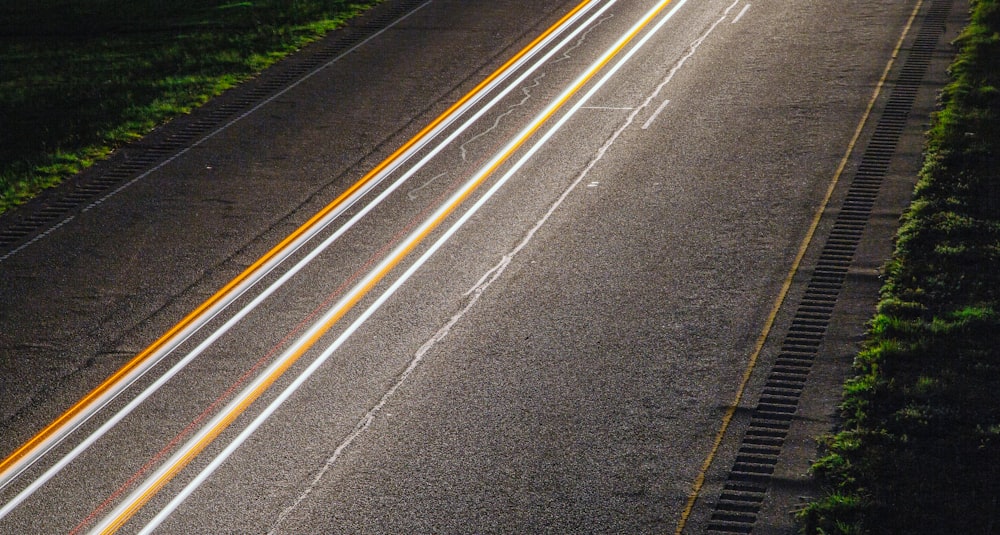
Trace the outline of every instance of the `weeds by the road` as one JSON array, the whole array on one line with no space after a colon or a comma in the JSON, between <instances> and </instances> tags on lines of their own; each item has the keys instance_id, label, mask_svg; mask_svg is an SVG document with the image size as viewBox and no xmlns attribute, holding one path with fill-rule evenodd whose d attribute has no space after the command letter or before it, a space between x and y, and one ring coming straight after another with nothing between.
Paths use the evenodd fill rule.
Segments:
<instances>
[{"instance_id":1,"label":"weeds by the road","mask_svg":"<svg viewBox=\"0 0 1000 535\"><path fill-rule=\"evenodd\" d=\"M857 375L845 386L843 430L825 441L828 454L813 469L827 491L826 497L809 505L800 516L807 534L856 533L1000 533L1000 313L1000 61L1000 0L973 0L972 23L959 38L960 54L952 69L953 82L943 91L941 108L928 135L927 155L912 205L904 218L876 317L872 322L866 348L855 360Z\"/></svg>"},{"instance_id":2,"label":"weeds by the road","mask_svg":"<svg viewBox=\"0 0 1000 535\"><path fill-rule=\"evenodd\" d=\"M35 0L31 2L5 2L0 5L0 179L0 212L106 156L111 150L146 133L169 118L183 114L342 23L380 0L258 0L241 2L230 0L133 0L126 2L103 0Z\"/></svg>"}]
</instances>

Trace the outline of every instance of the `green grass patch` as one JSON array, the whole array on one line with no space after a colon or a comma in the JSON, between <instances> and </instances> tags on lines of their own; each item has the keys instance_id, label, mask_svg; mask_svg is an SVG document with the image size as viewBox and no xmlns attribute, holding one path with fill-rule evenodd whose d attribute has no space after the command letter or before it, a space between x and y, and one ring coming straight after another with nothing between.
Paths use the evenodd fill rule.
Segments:
<instances>
[{"instance_id":1,"label":"green grass patch","mask_svg":"<svg viewBox=\"0 0 1000 535\"><path fill-rule=\"evenodd\" d=\"M351 18L380 0L258 0L242 2L227 0L130 0L33 0L32 2L0 2L0 177L0 213L107 156L112 150L139 137L173 117L184 114Z\"/></svg>"},{"instance_id":2,"label":"green grass patch","mask_svg":"<svg viewBox=\"0 0 1000 535\"><path fill-rule=\"evenodd\" d=\"M928 134L926 158L910 209L904 216L876 317L871 322L866 347L855 359L856 375L845 386L842 431L822 441L827 453L812 469L827 493L800 513L804 531L809 534L1000 533L1000 402L1000 246L1000 90L1000 3L996 0L974 0L971 23L958 40L961 52L950 70L954 81L942 92L942 106Z\"/></svg>"}]
</instances>

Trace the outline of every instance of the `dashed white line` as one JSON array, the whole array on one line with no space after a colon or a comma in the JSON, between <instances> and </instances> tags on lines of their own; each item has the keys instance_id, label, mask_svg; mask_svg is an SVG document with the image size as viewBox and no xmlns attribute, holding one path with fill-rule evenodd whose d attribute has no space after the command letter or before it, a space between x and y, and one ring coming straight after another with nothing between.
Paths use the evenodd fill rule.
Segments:
<instances>
[{"instance_id":1,"label":"dashed white line","mask_svg":"<svg viewBox=\"0 0 1000 535\"><path fill-rule=\"evenodd\" d=\"M642 126L641 129L644 130L648 129L650 125L654 122L659 115L666 107L669 104L670 100L665 100L661 104L647 120Z\"/></svg>"},{"instance_id":2,"label":"dashed white line","mask_svg":"<svg viewBox=\"0 0 1000 535\"><path fill-rule=\"evenodd\" d=\"M750 8L752 4L747 4L738 14L734 19L733 18L732 24L736 24L746 13Z\"/></svg>"},{"instance_id":3,"label":"dashed white line","mask_svg":"<svg viewBox=\"0 0 1000 535\"><path fill-rule=\"evenodd\" d=\"M586 177L630 124L636 112L598 151L589 164L567 188L511 252L503 256L498 264L486 272L476 284L463 295L472 297L464 308L447 321L416 353L405 371L374 407L358 422L354 429L336 449L314 478L310 484L290 506L283 511L269 533L275 533L280 523L290 515L312 491L342 454L370 425L386 403L408 377L432 347L447 335L450 330L472 307L487 288L500 277L516 255L529 244L537 232ZM600 89L666 24L687 1L681 0L629 51L548 131L531 148L513 167L509 170L431 247L394 285L386 294L391 292L417 269L495 193L557 132L591 99L596 92ZM664 0L654 13L666 6L671 0ZM183 498L174 499L179 503Z\"/></svg>"},{"instance_id":4,"label":"dashed white line","mask_svg":"<svg viewBox=\"0 0 1000 535\"><path fill-rule=\"evenodd\" d=\"M699 47L711 33L715 30L718 25L724 21L729 14L741 0L735 0L729 7L724 10L722 17L711 26L689 46L688 53L683 57L673 66L664 79L657 87L647 98L643 104L637 108L637 112L647 107L661 92L664 87L671 82L675 74L681 69L688 59L692 58ZM643 124L642 129L647 129L652 123L656 116L669 101L669 99L663 103L651 117ZM629 119L630 122L634 118L634 114Z\"/></svg>"}]
</instances>

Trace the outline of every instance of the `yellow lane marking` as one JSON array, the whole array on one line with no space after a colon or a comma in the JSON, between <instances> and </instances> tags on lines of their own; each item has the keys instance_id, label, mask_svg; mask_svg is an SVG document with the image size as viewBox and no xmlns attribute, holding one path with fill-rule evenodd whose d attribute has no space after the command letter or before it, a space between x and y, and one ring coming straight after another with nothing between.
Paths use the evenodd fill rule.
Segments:
<instances>
[{"instance_id":1,"label":"yellow lane marking","mask_svg":"<svg viewBox=\"0 0 1000 535\"><path fill-rule=\"evenodd\" d=\"M696 478L674 535L681 535L692 512L704 484L706 475L716 456L726 432L742 399L761 352L775 322L780 309L786 298L794 278L800 268L804 256L813 239L823 214L843 173L867 123L905 40L919 11L923 4L923 0L918 0L901 35L850 141L846 151L833 176L825 197L815 213L812 221L770 312L760 335L757 340L748 365L743 375L734 400L722 418L720 428L715 438L713 445Z\"/></svg>"},{"instance_id":2,"label":"yellow lane marking","mask_svg":"<svg viewBox=\"0 0 1000 535\"><path fill-rule=\"evenodd\" d=\"M163 335L8 456L0 462L0 482L5 481L13 473L21 469L43 453L63 430L69 426L91 407L97 405L122 381L154 355L221 302L237 287L248 280L263 266L277 257L299 238L306 234L318 223L424 138L508 69L594 0L584 0L516 54L388 157L330 203L185 317Z\"/></svg>"},{"instance_id":3,"label":"yellow lane marking","mask_svg":"<svg viewBox=\"0 0 1000 535\"><path fill-rule=\"evenodd\" d=\"M95 528L94 533L111 534L118 530L181 470L185 467L216 438L361 299L435 229L530 138L588 82L640 33L673 0L662 0L658 7L654 8L580 77L556 100L498 154L472 177L470 181L404 242L354 289L317 325L312 328L309 335L286 356L280 360L233 402L181 450L99 525Z\"/></svg>"}]
</instances>

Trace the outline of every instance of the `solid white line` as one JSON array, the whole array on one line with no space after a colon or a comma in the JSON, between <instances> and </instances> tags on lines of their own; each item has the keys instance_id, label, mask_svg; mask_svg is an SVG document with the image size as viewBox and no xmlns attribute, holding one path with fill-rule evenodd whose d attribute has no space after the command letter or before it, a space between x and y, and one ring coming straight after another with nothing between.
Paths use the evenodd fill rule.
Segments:
<instances>
[{"instance_id":1,"label":"solid white line","mask_svg":"<svg viewBox=\"0 0 1000 535\"><path fill-rule=\"evenodd\" d=\"M670 100L664 100L661 104L647 120L641 127L641 129L646 130L656 119L659 115L665 108L669 104Z\"/></svg>"},{"instance_id":2,"label":"solid white line","mask_svg":"<svg viewBox=\"0 0 1000 535\"><path fill-rule=\"evenodd\" d=\"M8 258L16 254L22 250L46 237L54 231L60 228L75 219L75 216L69 216L48 229L40 235L36 236L27 242L10 251L4 255L0 257L0 262L2 262Z\"/></svg>"},{"instance_id":3,"label":"solid white line","mask_svg":"<svg viewBox=\"0 0 1000 535\"><path fill-rule=\"evenodd\" d=\"M747 4L732 21L732 24L735 24L740 21L740 20L744 15L750 8L752 4Z\"/></svg>"},{"instance_id":4,"label":"solid white line","mask_svg":"<svg viewBox=\"0 0 1000 535\"><path fill-rule=\"evenodd\" d=\"M94 202L82 210L84 212L88 211L109 199L140 180L217 135L257 111L261 108L280 98L290 91L358 49L404 21L433 2L433 0L429 0L412 11L338 55L333 59L310 72L227 123L166 160Z\"/></svg>"},{"instance_id":5,"label":"solid white line","mask_svg":"<svg viewBox=\"0 0 1000 535\"><path fill-rule=\"evenodd\" d=\"M407 19L434 1L429 0L377 32L341 53L326 63L316 68L285 88L195 142L189 146L119 187L82 209L81 213L89 211L170 163L191 150L219 134L271 102L281 97L286 93L340 60ZM46 236L54 230L71 221L76 216L70 216L39 236L9 252L0 258L0 263Z\"/></svg>"}]
</instances>

